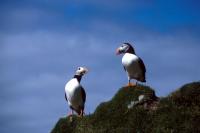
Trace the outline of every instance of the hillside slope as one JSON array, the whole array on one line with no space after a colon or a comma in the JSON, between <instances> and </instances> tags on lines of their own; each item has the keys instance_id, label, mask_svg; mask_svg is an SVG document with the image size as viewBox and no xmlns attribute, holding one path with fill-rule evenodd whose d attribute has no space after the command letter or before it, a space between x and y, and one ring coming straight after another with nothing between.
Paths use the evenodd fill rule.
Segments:
<instances>
[{"instance_id":1,"label":"hillside slope","mask_svg":"<svg viewBox=\"0 0 200 133\"><path fill-rule=\"evenodd\" d=\"M124 133L128 132L145 133L179 133L177 132L186 133L193 133L200 132L200 126L199 128L200 118L200 82L195 82L193 83L187 84L182 87L168 96L164 98L160 98L156 97L154 91L150 87L138 85L137 87L125 87L121 88L111 100L107 102L102 103L98 106L93 114L80 118L75 116L64 118L59 119L59 120L51 132L52 133Z\"/></svg>"}]
</instances>

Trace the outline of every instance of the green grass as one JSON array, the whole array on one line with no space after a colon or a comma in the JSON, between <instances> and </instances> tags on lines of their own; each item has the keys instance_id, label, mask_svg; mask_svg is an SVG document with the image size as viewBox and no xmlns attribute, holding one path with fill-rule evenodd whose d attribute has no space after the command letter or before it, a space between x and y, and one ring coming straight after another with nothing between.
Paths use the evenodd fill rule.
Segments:
<instances>
[{"instance_id":1,"label":"green grass","mask_svg":"<svg viewBox=\"0 0 200 133\"><path fill-rule=\"evenodd\" d=\"M158 99L155 95L154 90L147 86L140 85L136 87L125 87L120 89L110 101L101 103L96 109L94 113L90 115L85 116L81 118L73 116L71 121L69 117L65 118L61 118L57 123L51 132L52 133L130 133L180 133L193 133L200 132L200 125L199 127L200 119L200 82L196 82L187 84L177 90L168 96L163 98ZM126 108L131 101L137 101L139 95L145 95L145 101L135 106L130 109Z\"/></svg>"}]
</instances>

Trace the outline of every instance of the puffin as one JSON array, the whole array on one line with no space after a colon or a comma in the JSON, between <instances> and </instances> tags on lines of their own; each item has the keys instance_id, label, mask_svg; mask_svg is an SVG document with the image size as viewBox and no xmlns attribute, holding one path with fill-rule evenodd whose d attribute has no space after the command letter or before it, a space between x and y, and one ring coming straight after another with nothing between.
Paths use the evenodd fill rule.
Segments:
<instances>
[{"instance_id":1,"label":"puffin","mask_svg":"<svg viewBox=\"0 0 200 133\"><path fill-rule=\"evenodd\" d=\"M124 69L127 73L128 79L128 85L126 86L135 86L137 85L137 81L144 82L146 82L146 80L145 76L146 70L143 60L139 57L137 56L133 47L130 43L123 43L121 46L116 49L116 53L117 55L124 54L122 58L122 64L124 68ZM135 79L136 81L136 83L134 84L131 83L131 79Z\"/></svg>"},{"instance_id":2,"label":"puffin","mask_svg":"<svg viewBox=\"0 0 200 133\"><path fill-rule=\"evenodd\" d=\"M79 115L77 116L83 117L84 113L84 109L86 100L86 93L84 89L80 83L83 75L85 75L88 71L89 70L85 67L78 67L75 73L75 74L72 79L67 82L65 86L65 98L68 103L69 106L71 110L71 113L68 115L72 115L74 114L73 110L74 111Z\"/></svg>"}]
</instances>

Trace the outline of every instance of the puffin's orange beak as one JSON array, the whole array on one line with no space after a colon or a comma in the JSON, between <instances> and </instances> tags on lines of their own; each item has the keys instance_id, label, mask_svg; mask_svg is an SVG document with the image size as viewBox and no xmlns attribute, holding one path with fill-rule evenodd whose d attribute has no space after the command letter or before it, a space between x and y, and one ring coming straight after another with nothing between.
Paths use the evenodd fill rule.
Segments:
<instances>
[{"instance_id":1,"label":"puffin's orange beak","mask_svg":"<svg viewBox=\"0 0 200 133\"><path fill-rule=\"evenodd\" d=\"M118 47L116 50L116 55L119 55L120 54L119 49Z\"/></svg>"},{"instance_id":2,"label":"puffin's orange beak","mask_svg":"<svg viewBox=\"0 0 200 133\"><path fill-rule=\"evenodd\" d=\"M84 73L86 74L89 70L86 68L84 68Z\"/></svg>"}]
</instances>

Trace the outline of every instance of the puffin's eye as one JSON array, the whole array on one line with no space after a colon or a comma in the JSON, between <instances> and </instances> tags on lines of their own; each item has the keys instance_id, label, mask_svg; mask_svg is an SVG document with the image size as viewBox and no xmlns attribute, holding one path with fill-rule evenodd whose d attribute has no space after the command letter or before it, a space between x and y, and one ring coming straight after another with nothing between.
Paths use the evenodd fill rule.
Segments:
<instances>
[{"instance_id":1,"label":"puffin's eye","mask_svg":"<svg viewBox=\"0 0 200 133\"><path fill-rule=\"evenodd\" d=\"M80 68L79 66L78 70L82 69Z\"/></svg>"},{"instance_id":2,"label":"puffin's eye","mask_svg":"<svg viewBox=\"0 0 200 133\"><path fill-rule=\"evenodd\" d=\"M123 49L126 45L122 45Z\"/></svg>"}]
</instances>

